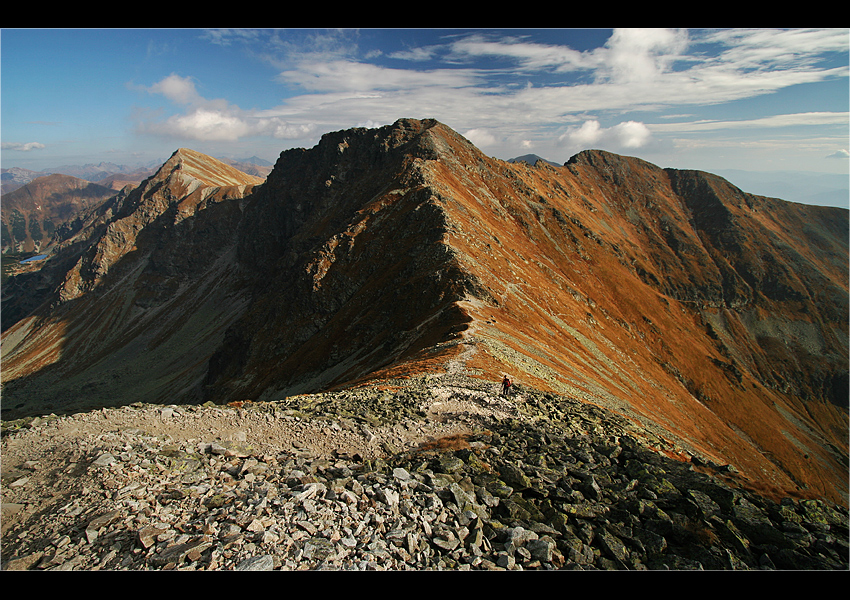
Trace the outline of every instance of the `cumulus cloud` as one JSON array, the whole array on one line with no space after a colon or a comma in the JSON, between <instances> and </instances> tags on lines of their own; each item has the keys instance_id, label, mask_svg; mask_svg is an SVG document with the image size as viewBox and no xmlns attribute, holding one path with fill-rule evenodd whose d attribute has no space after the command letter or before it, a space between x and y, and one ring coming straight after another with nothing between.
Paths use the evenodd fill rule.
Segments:
<instances>
[{"instance_id":1,"label":"cumulus cloud","mask_svg":"<svg viewBox=\"0 0 850 600\"><path fill-rule=\"evenodd\" d=\"M570 128L558 138L559 144L572 148L582 148L601 147L617 149L634 149L646 146L652 139L652 133L645 124L634 121L626 121L609 128L603 128L596 119L583 122L582 126Z\"/></svg>"},{"instance_id":2,"label":"cumulus cloud","mask_svg":"<svg viewBox=\"0 0 850 600\"><path fill-rule=\"evenodd\" d=\"M197 108L187 113L170 117L163 121L140 124L139 129L145 133L203 141L235 141L243 138L257 136L268 136L278 139L298 139L312 134L314 129L313 125L293 124L279 117L256 117L239 113L234 110L213 110L205 108Z\"/></svg>"},{"instance_id":3,"label":"cumulus cloud","mask_svg":"<svg viewBox=\"0 0 850 600\"><path fill-rule=\"evenodd\" d=\"M41 149L46 148L44 144L37 142L20 143L16 142L3 142L2 145L2 149L7 150L17 151L28 152L35 149Z\"/></svg>"},{"instance_id":4,"label":"cumulus cloud","mask_svg":"<svg viewBox=\"0 0 850 600\"><path fill-rule=\"evenodd\" d=\"M487 130L482 128L471 129L462 134L477 147L481 148L494 145L496 144L498 140L492 133Z\"/></svg>"},{"instance_id":5,"label":"cumulus cloud","mask_svg":"<svg viewBox=\"0 0 850 600\"><path fill-rule=\"evenodd\" d=\"M670 70L675 61L682 58L682 53L688 48L689 38L687 30L651 29L615 29L605 46L597 55L604 60L599 66L597 79L609 79L622 83L651 82Z\"/></svg>"},{"instance_id":6,"label":"cumulus cloud","mask_svg":"<svg viewBox=\"0 0 850 600\"><path fill-rule=\"evenodd\" d=\"M309 124L293 124L278 116L253 114L223 100L207 100L197 93L193 79L172 74L151 86L145 88L149 93L162 95L173 103L185 107L185 112L171 116L163 120L147 120L143 118L137 124L138 131L149 134L202 141L235 141L246 137L261 136L270 136L277 139L297 139L312 134L314 127Z\"/></svg>"},{"instance_id":7,"label":"cumulus cloud","mask_svg":"<svg viewBox=\"0 0 850 600\"><path fill-rule=\"evenodd\" d=\"M850 158L850 152L844 148L833 153L828 155L827 158L832 158L845 159Z\"/></svg>"},{"instance_id":8,"label":"cumulus cloud","mask_svg":"<svg viewBox=\"0 0 850 600\"><path fill-rule=\"evenodd\" d=\"M183 78L175 74L172 74L153 85L146 88L149 93L157 94L161 94L171 101L180 104L192 104L202 102L203 98L197 93L194 82L190 77Z\"/></svg>"}]
</instances>

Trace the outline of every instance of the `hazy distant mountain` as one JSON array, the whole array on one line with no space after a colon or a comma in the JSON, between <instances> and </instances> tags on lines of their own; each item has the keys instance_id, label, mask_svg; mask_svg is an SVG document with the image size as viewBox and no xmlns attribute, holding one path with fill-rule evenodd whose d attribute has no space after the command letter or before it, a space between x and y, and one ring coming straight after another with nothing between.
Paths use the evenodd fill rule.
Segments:
<instances>
[{"instance_id":1,"label":"hazy distant mountain","mask_svg":"<svg viewBox=\"0 0 850 600\"><path fill-rule=\"evenodd\" d=\"M102 202L114 194L116 190L68 175L52 174L37 178L2 196L2 252L24 252L43 251L51 247L53 234L62 223L72 218L77 214Z\"/></svg>"},{"instance_id":2,"label":"hazy distant mountain","mask_svg":"<svg viewBox=\"0 0 850 600\"><path fill-rule=\"evenodd\" d=\"M128 173L118 173L112 174L96 182L99 185L110 188L117 191L128 186L134 187L155 173L157 169L146 168L142 168Z\"/></svg>"},{"instance_id":3,"label":"hazy distant mountain","mask_svg":"<svg viewBox=\"0 0 850 600\"><path fill-rule=\"evenodd\" d=\"M850 180L847 175L793 171L761 172L728 169L714 171L743 190L754 194L807 204L846 208L850 207Z\"/></svg>"},{"instance_id":4,"label":"hazy distant mountain","mask_svg":"<svg viewBox=\"0 0 850 600\"><path fill-rule=\"evenodd\" d=\"M138 167L134 167L107 162L101 162L96 164L74 165L65 165L42 171L44 172L57 173L69 175L93 182L98 181L117 173L130 173L138 170Z\"/></svg>"},{"instance_id":5,"label":"hazy distant mountain","mask_svg":"<svg viewBox=\"0 0 850 600\"><path fill-rule=\"evenodd\" d=\"M518 162L526 162L532 166L536 165L537 161L543 161L551 165L556 166L562 166L562 163L557 163L541 157L535 154L528 154L520 156L508 160L507 162L513 163Z\"/></svg>"},{"instance_id":6,"label":"hazy distant mountain","mask_svg":"<svg viewBox=\"0 0 850 600\"><path fill-rule=\"evenodd\" d=\"M14 167L7 169L4 168L0 174L0 179L2 182L2 194L4 195L19 188L37 178L45 175L45 173L40 172L18 167Z\"/></svg>"},{"instance_id":7,"label":"hazy distant mountain","mask_svg":"<svg viewBox=\"0 0 850 600\"><path fill-rule=\"evenodd\" d=\"M257 177L266 178L273 168L273 164L255 156L250 158L242 159L218 159L227 164L234 167L243 172Z\"/></svg>"},{"instance_id":8,"label":"hazy distant mountain","mask_svg":"<svg viewBox=\"0 0 850 600\"><path fill-rule=\"evenodd\" d=\"M264 159L260 158L256 156L252 156L252 157L237 159L240 163L252 164L258 166L266 166L270 167L275 164Z\"/></svg>"}]
</instances>

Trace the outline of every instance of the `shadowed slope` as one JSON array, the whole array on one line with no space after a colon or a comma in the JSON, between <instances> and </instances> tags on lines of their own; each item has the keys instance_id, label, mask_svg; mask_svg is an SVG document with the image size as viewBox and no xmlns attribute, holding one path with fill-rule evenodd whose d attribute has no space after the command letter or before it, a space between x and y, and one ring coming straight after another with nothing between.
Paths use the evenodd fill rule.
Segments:
<instances>
[{"instance_id":1,"label":"shadowed slope","mask_svg":"<svg viewBox=\"0 0 850 600\"><path fill-rule=\"evenodd\" d=\"M178 401L202 376L211 351L219 344L224 330L245 304L239 294L237 270L233 258L234 233L241 214L239 200L261 181L194 151L180 149L154 175L128 195L119 195L94 213L84 217L78 228L70 228L57 253L34 276L41 276L38 308L29 316L14 323L3 334L4 417L48 410L73 410L88 407L126 404L137 400ZM4 299L4 308L29 301L26 288Z\"/></svg>"}]
</instances>

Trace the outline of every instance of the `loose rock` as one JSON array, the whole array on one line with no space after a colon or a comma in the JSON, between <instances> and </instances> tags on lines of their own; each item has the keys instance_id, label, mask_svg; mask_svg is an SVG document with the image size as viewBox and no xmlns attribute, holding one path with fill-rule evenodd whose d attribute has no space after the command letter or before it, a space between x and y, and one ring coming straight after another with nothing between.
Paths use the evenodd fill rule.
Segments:
<instances>
[{"instance_id":1,"label":"loose rock","mask_svg":"<svg viewBox=\"0 0 850 600\"><path fill-rule=\"evenodd\" d=\"M47 415L32 423L3 423L3 570L608 570L689 569L697 570L848 569L848 510L816 500L769 500L735 484L734 474L706 469L706 460L672 460L649 448L648 433L601 409L564 397L527 390L507 401L486 383L452 374L435 383L425 379L292 398L280 403L246 403L238 409L213 405L174 407L140 405L65 416Z\"/></svg>"}]
</instances>

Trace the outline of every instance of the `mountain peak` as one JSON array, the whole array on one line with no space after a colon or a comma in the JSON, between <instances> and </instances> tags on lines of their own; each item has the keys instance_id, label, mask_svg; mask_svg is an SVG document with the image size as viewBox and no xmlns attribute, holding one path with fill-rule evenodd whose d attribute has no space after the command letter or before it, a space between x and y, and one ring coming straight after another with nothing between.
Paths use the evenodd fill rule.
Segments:
<instances>
[{"instance_id":1,"label":"mountain peak","mask_svg":"<svg viewBox=\"0 0 850 600\"><path fill-rule=\"evenodd\" d=\"M198 180L207 186L220 187L244 185L254 185L262 183L264 179L247 174L219 160L197 151L187 148L178 148L163 165L157 173L157 177L164 177L176 172Z\"/></svg>"}]
</instances>

